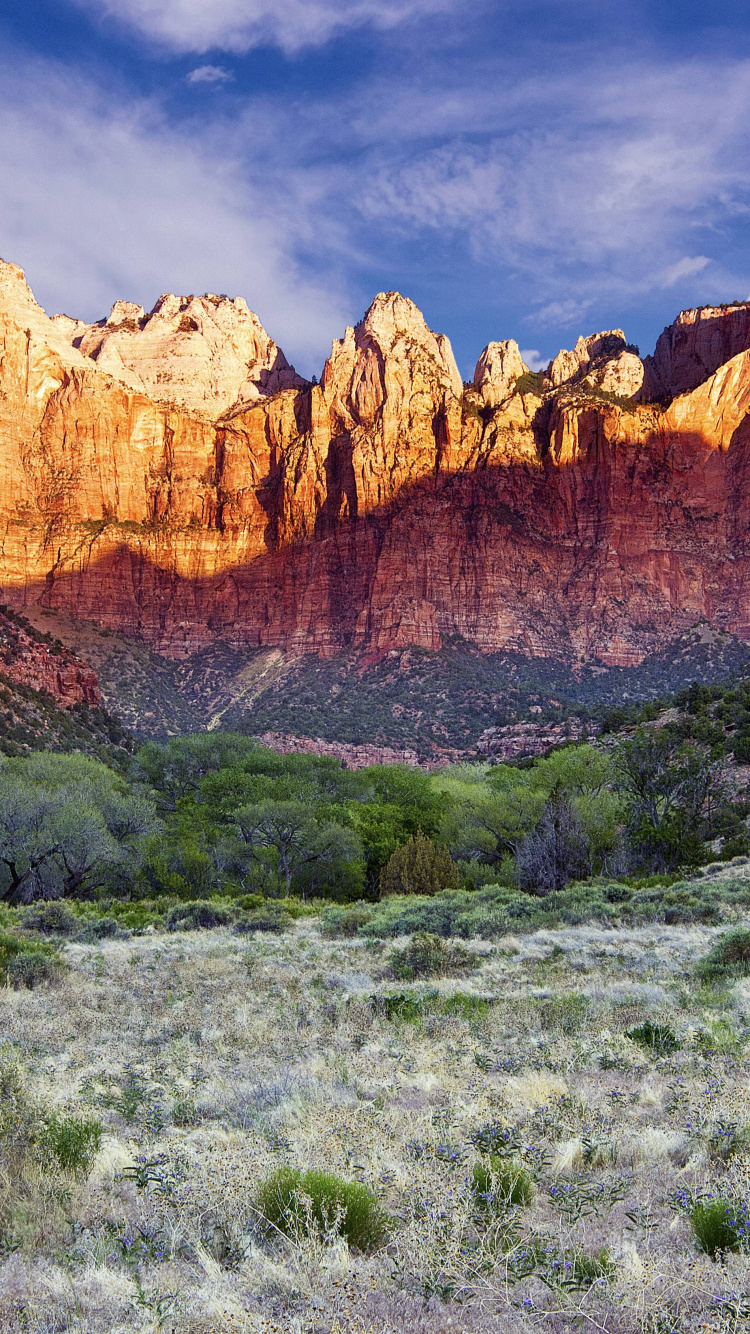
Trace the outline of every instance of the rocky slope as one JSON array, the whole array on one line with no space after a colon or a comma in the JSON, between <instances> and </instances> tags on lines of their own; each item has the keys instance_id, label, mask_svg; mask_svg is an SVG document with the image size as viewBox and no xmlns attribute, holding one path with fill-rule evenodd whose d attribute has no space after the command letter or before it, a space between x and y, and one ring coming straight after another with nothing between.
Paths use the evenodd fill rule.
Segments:
<instances>
[{"instance_id":1,"label":"rocky slope","mask_svg":"<svg viewBox=\"0 0 750 1334\"><path fill-rule=\"evenodd\" d=\"M544 376L529 373L514 342L490 344L480 358L472 386L463 386L447 339L430 331L414 304L394 292L378 296L360 324L335 343L318 386L301 382L243 301L163 296L151 314L119 302L106 322L93 326L43 314L14 264L0 265L0 587L7 602L59 610L136 637L149 648L178 658L220 643L241 654L253 649L357 655L364 664L413 646L438 651L459 637L486 653L507 651L576 663L635 664L700 620L750 640L749 500L750 306L683 313L644 364L619 329L580 340L572 353L560 353Z\"/></svg>"}]
</instances>

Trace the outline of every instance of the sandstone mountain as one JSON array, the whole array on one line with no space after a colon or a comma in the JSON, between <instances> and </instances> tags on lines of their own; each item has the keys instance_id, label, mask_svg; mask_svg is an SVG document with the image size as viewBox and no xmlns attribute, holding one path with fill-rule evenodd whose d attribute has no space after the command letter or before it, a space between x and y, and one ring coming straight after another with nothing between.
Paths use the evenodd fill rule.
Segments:
<instances>
[{"instance_id":1,"label":"sandstone mountain","mask_svg":"<svg viewBox=\"0 0 750 1334\"><path fill-rule=\"evenodd\" d=\"M111 628L175 658L221 643L242 650L278 648L292 654L356 652L365 663L411 646L434 649L461 639L488 653L506 650L574 663L635 664L700 620L750 641L750 452L750 306L683 312L644 363L619 330L590 336L555 358L545 374L531 374L513 341L491 343L480 356L472 385L463 386L447 339L430 331L414 303L395 293L378 295L360 324L335 343L318 385L301 381L243 300L164 295L148 317L141 308L119 301L106 321L91 326L40 310L16 265L0 266L0 589L13 606L46 607Z\"/></svg>"}]
</instances>

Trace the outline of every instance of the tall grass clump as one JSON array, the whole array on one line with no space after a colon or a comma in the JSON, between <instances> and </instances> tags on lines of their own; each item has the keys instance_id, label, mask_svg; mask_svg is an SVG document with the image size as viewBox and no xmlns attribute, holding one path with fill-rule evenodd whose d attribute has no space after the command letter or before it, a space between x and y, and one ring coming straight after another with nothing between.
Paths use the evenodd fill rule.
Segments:
<instances>
[{"instance_id":1,"label":"tall grass clump","mask_svg":"<svg viewBox=\"0 0 750 1334\"><path fill-rule=\"evenodd\" d=\"M282 1167L270 1176L261 1186L258 1197L258 1209L269 1225L288 1236L337 1235L344 1237L351 1248L361 1252L375 1250L385 1239L387 1228L386 1216L375 1196L363 1185L345 1180L331 1173L315 1170L305 1172L289 1167Z\"/></svg>"},{"instance_id":2,"label":"tall grass clump","mask_svg":"<svg viewBox=\"0 0 750 1334\"><path fill-rule=\"evenodd\" d=\"M710 951L698 964L696 970L699 976L705 980L719 980L732 977L741 977L750 973L750 929L739 928L721 936Z\"/></svg>"},{"instance_id":3,"label":"tall grass clump","mask_svg":"<svg viewBox=\"0 0 750 1334\"><path fill-rule=\"evenodd\" d=\"M750 1212L747 1205L734 1203L721 1198L708 1201L701 1201L695 1204L690 1215L697 1248L714 1260L728 1252L735 1252L750 1242Z\"/></svg>"},{"instance_id":4,"label":"tall grass clump","mask_svg":"<svg viewBox=\"0 0 750 1334\"><path fill-rule=\"evenodd\" d=\"M494 1155L487 1161L479 1161L474 1165L471 1182L471 1188L477 1208L482 1212L491 1213L503 1212L509 1208L529 1205L533 1197L534 1185L532 1175L522 1162Z\"/></svg>"}]
</instances>

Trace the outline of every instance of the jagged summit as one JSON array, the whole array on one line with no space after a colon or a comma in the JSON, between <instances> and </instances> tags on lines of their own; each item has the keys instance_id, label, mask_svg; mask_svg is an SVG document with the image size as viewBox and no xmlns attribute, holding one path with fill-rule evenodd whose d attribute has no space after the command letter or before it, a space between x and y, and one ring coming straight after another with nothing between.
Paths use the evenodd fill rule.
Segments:
<instances>
[{"instance_id":1,"label":"jagged summit","mask_svg":"<svg viewBox=\"0 0 750 1334\"><path fill-rule=\"evenodd\" d=\"M213 419L230 409L289 388L300 389L308 384L295 371L244 299L217 295L185 296L162 294L148 315L139 304L117 300L107 318L91 325L66 320L59 327L76 349L118 380L157 399L172 403Z\"/></svg>"}]
</instances>

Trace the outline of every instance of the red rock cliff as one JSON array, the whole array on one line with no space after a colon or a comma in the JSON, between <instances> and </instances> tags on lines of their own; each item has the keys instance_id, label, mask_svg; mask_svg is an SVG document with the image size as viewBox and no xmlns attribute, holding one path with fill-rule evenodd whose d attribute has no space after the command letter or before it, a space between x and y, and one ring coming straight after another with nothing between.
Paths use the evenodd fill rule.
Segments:
<instances>
[{"instance_id":1,"label":"red rock cliff","mask_svg":"<svg viewBox=\"0 0 750 1334\"><path fill-rule=\"evenodd\" d=\"M644 365L617 331L583 340L556 359L543 383L527 374L515 343L492 343L480 357L473 385L464 390L447 339L430 331L414 304L395 293L379 295L360 324L335 343L318 387L302 383L245 304L218 298L162 297L150 317L120 302L106 325L84 326L63 316L49 320L33 299L19 268L0 265L0 586L13 604L39 602L140 636L159 651L182 654L222 636L235 642L333 654L349 646L373 655L411 643L437 649L449 636L461 635L489 651L509 646L533 654L630 664L701 618L750 640L749 500L750 327L745 306L683 314Z\"/></svg>"}]
</instances>

